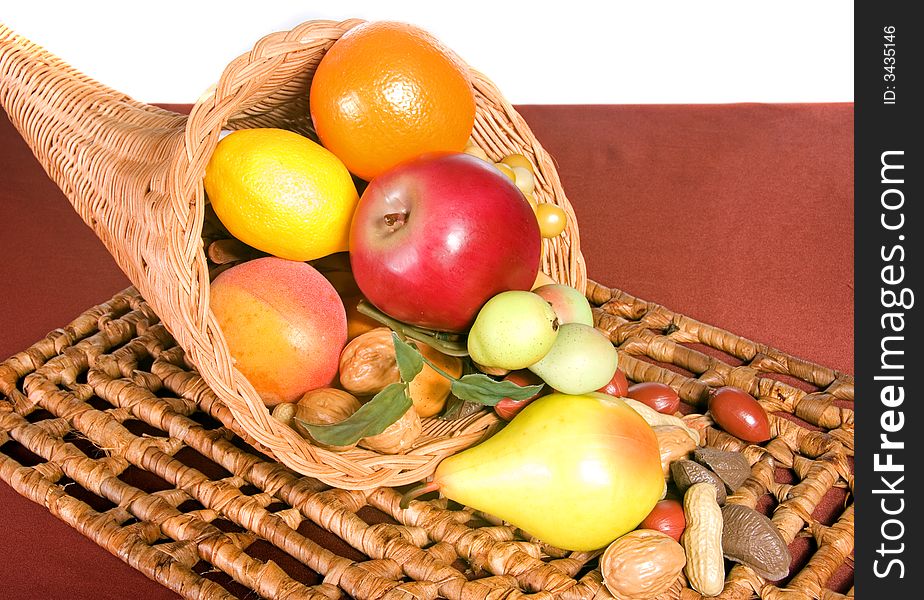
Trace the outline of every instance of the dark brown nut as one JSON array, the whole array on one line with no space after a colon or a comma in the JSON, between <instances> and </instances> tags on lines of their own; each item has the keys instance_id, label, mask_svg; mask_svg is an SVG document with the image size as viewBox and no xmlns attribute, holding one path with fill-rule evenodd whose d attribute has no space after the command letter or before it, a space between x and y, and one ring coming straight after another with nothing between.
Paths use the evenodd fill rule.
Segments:
<instances>
[{"instance_id":1,"label":"dark brown nut","mask_svg":"<svg viewBox=\"0 0 924 600\"><path fill-rule=\"evenodd\" d=\"M744 564L750 567L759 575L773 582L782 579L788 575L791 562L791 556L786 543L770 519L757 511L742 505L728 504L722 508L723 521L722 542L723 555L730 560Z\"/></svg>"},{"instance_id":2,"label":"dark brown nut","mask_svg":"<svg viewBox=\"0 0 924 600\"><path fill-rule=\"evenodd\" d=\"M707 468L693 461L685 459L681 459L673 462L670 467L672 479L681 493L685 493L688 488L697 483L711 483L716 489L716 499L719 505L724 504L726 499L725 485L717 475Z\"/></svg>"},{"instance_id":3,"label":"dark brown nut","mask_svg":"<svg viewBox=\"0 0 924 600\"><path fill-rule=\"evenodd\" d=\"M724 482L728 492L733 493L750 477L751 473L750 465L744 455L738 452L722 450L710 447L695 448L694 455L695 461L711 469Z\"/></svg>"}]
</instances>

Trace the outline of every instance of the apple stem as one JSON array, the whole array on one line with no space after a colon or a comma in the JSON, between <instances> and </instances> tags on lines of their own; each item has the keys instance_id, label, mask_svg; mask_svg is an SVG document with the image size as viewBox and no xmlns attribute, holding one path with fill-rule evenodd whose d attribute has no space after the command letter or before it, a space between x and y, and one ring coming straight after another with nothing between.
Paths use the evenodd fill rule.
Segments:
<instances>
[{"instance_id":1,"label":"apple stem","mask_svg":"<svg viewBox=\"0 0 924 600\"><path fill-rule=\"evenodd\" d=\"M413 487L403 494L400 501L399 506L402 509L407 509L411 501L427 493L428 493L440 490L440 485L435 481L428 482L425 482Z\"/></svg>"},{"instance_id":2,"label":"apple stem","mask_svg":"<svg viewBox=\"0 0 924 600\"><path fill-rule=\"evenodd\" d=\"M400 212L395 213L389 213L384 215L384 219L386 226L391 227L399 226L399 227L404 225L406 221L406 213Z\"/></svg>"}]
</instances>

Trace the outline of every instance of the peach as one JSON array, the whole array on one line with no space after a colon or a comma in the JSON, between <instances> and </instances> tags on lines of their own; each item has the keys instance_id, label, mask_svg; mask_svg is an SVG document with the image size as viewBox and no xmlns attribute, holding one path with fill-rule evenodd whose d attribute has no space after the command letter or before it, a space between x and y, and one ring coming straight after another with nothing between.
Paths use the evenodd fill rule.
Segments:
<instances>
[{"instance_id":1,"label":"peach","mask_svg":"<svg viewBox=\"0 0 924 600\"><path fill-rule=\"evenodd\" d=\"M347 326L344 306L334 287L314 268L308 264L271 257L265 257L238 265L223 272L211 283L210 304L238 370L247 378L269 407L284 402L295 402L307 391L330 385L337 373L340 354L346 342Z\"/></svg>"}]
</instances>

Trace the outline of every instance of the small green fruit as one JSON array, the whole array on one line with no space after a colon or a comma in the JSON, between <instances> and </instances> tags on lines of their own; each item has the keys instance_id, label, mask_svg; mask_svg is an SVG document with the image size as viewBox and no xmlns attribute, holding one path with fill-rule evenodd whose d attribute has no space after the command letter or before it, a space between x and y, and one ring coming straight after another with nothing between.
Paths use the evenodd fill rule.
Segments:
<instances>
[{"instance_id":1,"label":"small green fruit","mask_svg":"<svg viewBox=\"0 0 924 600\"><path fill-rule=\"evenodd\" d=\"M575 288L562 284L547 284L531 291L542 297L551 304L561 324L572 323L581 323L593 327L593 315L591 307L585 296Z\"/></svg>"},{"instance_id":2,"label":"small green fruit","mask_svg":"<svg viewBox=\"0 0 924 600\"><path fill-rule=\"evenodd\" d=\"M468 335L468 350L472 360L477 364L488 367L512 370L525 368L539 360L551 349L558 335L558 321L554 311L548 302L532 292L520 291L507 291L494 296L481 308Z\"/></svg>"},{"instance_id":3,"label":"small green fruit","mask_svg":"<svg viewBox=\"0 0 924 600\"><path fill-rule=\"evenodd\" d=\"M599 389L608 383L615 373L618 363L618 353L608 338L595 328L579 323L569 323L561 326L554 344L549 352L540 360L527 368L539 376L554 389L563 393L577 395L588 393Z\"/></svg>"}]
</instances>

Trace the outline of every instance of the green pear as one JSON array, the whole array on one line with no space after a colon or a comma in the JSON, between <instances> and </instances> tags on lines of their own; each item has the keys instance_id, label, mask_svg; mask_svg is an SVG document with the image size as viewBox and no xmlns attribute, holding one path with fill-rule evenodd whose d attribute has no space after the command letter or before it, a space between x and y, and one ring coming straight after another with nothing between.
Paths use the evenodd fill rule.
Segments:
<instances>
[{"instance_id":1,"label":"green pear","mask_svg":"<svg viewBox=\"0 0 924 600\"><path fill-rule=\"evenodd\" d=\"M569 394L582 394L597 390L606 385L614 375L618 364L618 353L606 335L591 326L579 323L568 323L561 326L554 344L549 352L537 362L529 366L529 370L538 375L555 390Z\"/></svg>"},{"instance_id":2,"label":"green pear","mask_svg":"<svg viewBox=\"0 0 924 600\"><path fill-rule=\"evenodd\" d=\"M525 291L507 291L496 295L481 308L468 335L467 346L471 359L476 363L485 367L512 370L525 368L539 360L551 349L558 335L558 323L555 312L548 302L534 293Z\"/></svg>"},{"instance_id":3,"label":"green pear","mask_svg":"<svg viewBox=\"0 0 924 600\"><path fill-rule=\"evenodd\" d=\"M584 294L572 287L567 285L554 283L545 285L531 290L536 294L542 297L551 304L561 324L572 323L582 323L590 326L594 325L592 309Z\"/></svg>"},{"instance_id":4,"label":"green pear","mask_svg":"<svg viewBox=\"0 0 924 600\"><path fill-rule=\"evenodd\" d=\"M650 426L622 400L596 393L578 396L555 393L536 400L523 409L505 428L481 444L445 459L438 466L431 481L405 495L402 506L412 497L437 489L446 497L509 522L547 543L568 550L589 551L604 547L618 537L632 530L647 516L661 496L664 484L657 438Z\"/></svg>"}]
</instances>

